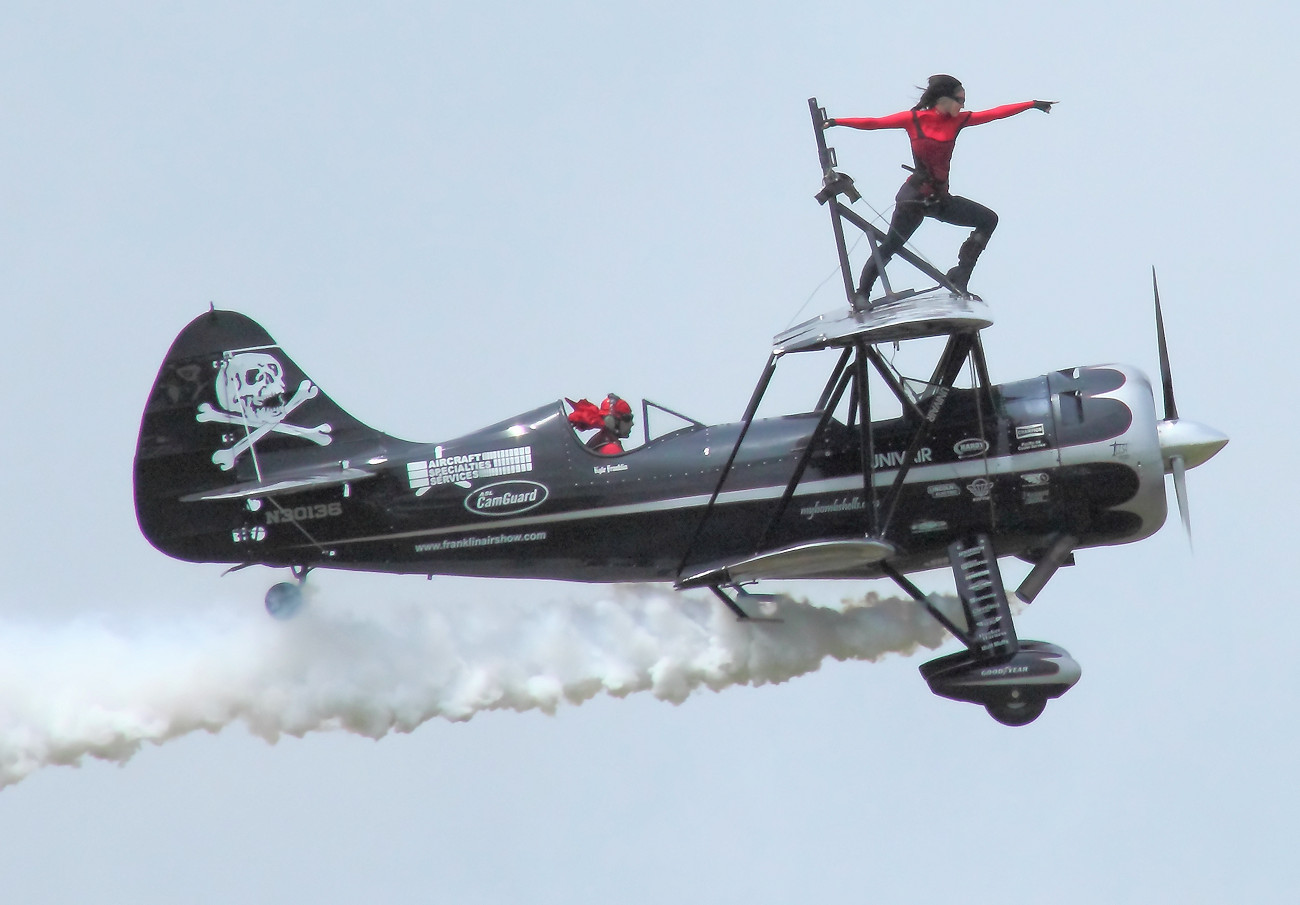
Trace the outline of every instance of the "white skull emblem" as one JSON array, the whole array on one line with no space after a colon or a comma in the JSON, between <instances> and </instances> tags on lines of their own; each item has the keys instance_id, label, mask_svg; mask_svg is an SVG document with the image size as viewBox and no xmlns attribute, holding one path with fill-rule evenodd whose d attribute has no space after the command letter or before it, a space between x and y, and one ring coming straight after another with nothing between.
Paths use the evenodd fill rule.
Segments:
<instances>
[{"instance_id":1,"label":"white skull emblem","mask_svg":"<svg viewBox=\"0 0 1300 905\"><path fill-rule=\"evenodd\" d=\"M241 415L251 424L277 423L284 417L285 395L286 388L282 366L273 356L257 352L246 352L233 355L221 363L215 387L219 404L229 412Z\"/></svg>"}]
</instances>

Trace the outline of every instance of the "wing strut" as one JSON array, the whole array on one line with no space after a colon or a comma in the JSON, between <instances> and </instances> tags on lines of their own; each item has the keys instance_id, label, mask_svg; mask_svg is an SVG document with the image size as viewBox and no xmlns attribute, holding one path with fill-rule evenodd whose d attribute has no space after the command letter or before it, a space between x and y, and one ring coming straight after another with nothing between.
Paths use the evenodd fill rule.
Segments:
<instances>
[{"instance_id":1,"label":"wing strut","mask_svg":"<svg viewBox=\"0 0 1300 905\"><path fill-rule=\"evenodd\" d=\"M929 438L966 360L974 356L979 374L986 373L978 345L978 332L951 332L930 382L933 391L924 410L914 402L877 350L861 336L847 342L818 403L820 418L806 440L780 498L758 538L752 555L757 561L773 551L776 531L846 390L852 387L850 408L859 439L863 487L863 510L862 539L872 543L872 550L893 549L893 542L889 540L893 519L908 474L914 466L917 454ZM889 489L882 495L876 485L874 434L869 387L869 367L874 367L913 418L917 426ZM740 430L677 566L678 582L688 581L698 586L712 583L704 577L716 574L710 570L690 576L686 570L730 475L782 354L775 351L769 358L745 412Z\"/></svg>"},{"instance_id":2,"label":"wing strut","mask_svg":"<svg viewBox=\"0 0 1300 905\"><path fill-rule=\"evenodd\" d=\"M773 352L768 360L752 395L742 421L742 425L732 449L719 475L718 480L707 504L696 525L694 533L683 554L677 570L679 575L683 572L692 551L716 503L718 497L734 463L746 435L751 427L758 407L772 378L779 357L779 353Z\"/></svg>"},{"instance_id":3,"label":"wing strut","mask_svg":"<svg viewBox=\"0 0 1300 905\"><path fill-rule=\"evenodd\" d=\"M863 498L866 509L866 530L869 537L880 537L879 513L875 481L875 463L874 430L870 406L870 385L865 341L859 336L855 339L856 365L854 371L856 380L855 387L858 402L861 462L863 477Z\"/></svg>"},{"instance_id":4,"label":"wing strut","mask_svg":"<svg viewBox=\"0 0 1300 905\"><path fill-rule=\"evenodd\" d=\"M804 448L776 509L769 518L756 551L767 547L774 527L784 514L806 469L811 456L834 413L852 376L847 367L850 350L845 349L819 403L821 417Z\"/></svg>"},{"instance_id":5,"label":"wing strut","mask_svg":"<svg viewBox=\"0 0 1300 905\"><path fill-rule=\"evenodd\" d=\"M885 501L885 515L880 531L881 536L887 536L906 477L914 464L916 455L930 435L963 364L975 344L976 334L968 333L955 333L950 336L936 372L936 387L929 406L915 432L901 463Z\"/></svg>"}]
</instances>

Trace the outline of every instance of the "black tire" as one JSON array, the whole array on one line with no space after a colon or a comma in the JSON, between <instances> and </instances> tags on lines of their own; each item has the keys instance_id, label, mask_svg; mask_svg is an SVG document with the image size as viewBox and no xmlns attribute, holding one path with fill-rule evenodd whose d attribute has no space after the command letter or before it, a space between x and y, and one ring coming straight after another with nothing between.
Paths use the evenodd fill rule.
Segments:
<instances>
[{"instance_id":1,"label":"black tire","mask_svg":"<svg viewBox=\"0 0 1300 905\"><path fill-rule=\"evenodd\" d=\"M1045 709L1047 701L1046 697L1014 689L1007 697L997 702L986 703L986 711L999 723L1009 726L1021 726L1029 724L1039 717Z\"/></svg>"},{"instance_id":2,"label":"black tire","mask_svg":"<svg viewBox=\"0 0 1300 905\"><path fill-rule=\"evenodd\" d=\"M281 620L286 620L294 617L301 607L303 600L302 588L298 582L281 582L272 586L268 591L265 597L265 606L268 613L274 618Z\"/></svg>"}]
</instances>

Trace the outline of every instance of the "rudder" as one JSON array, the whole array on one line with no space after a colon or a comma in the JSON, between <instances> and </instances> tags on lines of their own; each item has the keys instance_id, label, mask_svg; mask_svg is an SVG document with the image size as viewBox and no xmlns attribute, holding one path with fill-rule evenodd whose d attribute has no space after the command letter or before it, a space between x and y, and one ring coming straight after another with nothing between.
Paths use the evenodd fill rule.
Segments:
<instances>
[{"instance_id":1,"label":"rudder","mask_svg":"<svg viewBox=\"0 0 1300 905\"><path fill-rule=\"evenodd\" d=\"M155 379L140 425L134 464L134 490L137 519L142 532L155 547L172 556L195 561L242 561L238 543L230 544L230 506L243 506L252 490L355 460L374 459L397 441L364 425L333 402L254 320L235 312L213 310L196 317L175 339Z\"/></svg>"}]
</instances>

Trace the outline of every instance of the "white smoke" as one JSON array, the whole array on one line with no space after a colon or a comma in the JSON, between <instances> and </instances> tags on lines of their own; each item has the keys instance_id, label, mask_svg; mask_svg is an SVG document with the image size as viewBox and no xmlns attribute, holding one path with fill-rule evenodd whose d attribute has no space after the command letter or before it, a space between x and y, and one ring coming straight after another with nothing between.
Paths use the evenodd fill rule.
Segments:
<instances>
[{"instance_id":1,"label":"white smoke","mask_svg":"<svg viewBox=\"0 0 1300 905\"><path fill-rule=\"evenodd\" d=\"M869 660L941 644L948 634L911 600L866 598L833 610L781 597L771 607L781 622L740 622L717 601L648 586L622 586L591 602L385 605L358 614L312 598L298 617L282 623L248 609L127 630L83 623L55 628L0 624L0 788L46 765L79 765L86 756L124 763L146 742L158 744L200 729L215 732L237 722L273 744L281 735L340 729L377 739L392 731L409 732L433 717L462 721L485 709L554 711L563 703L578 704L602 692L617 697L644 691L678 704L698 689L781 682L818 669L825 658Z\"/></svg>"}]
</instances>

